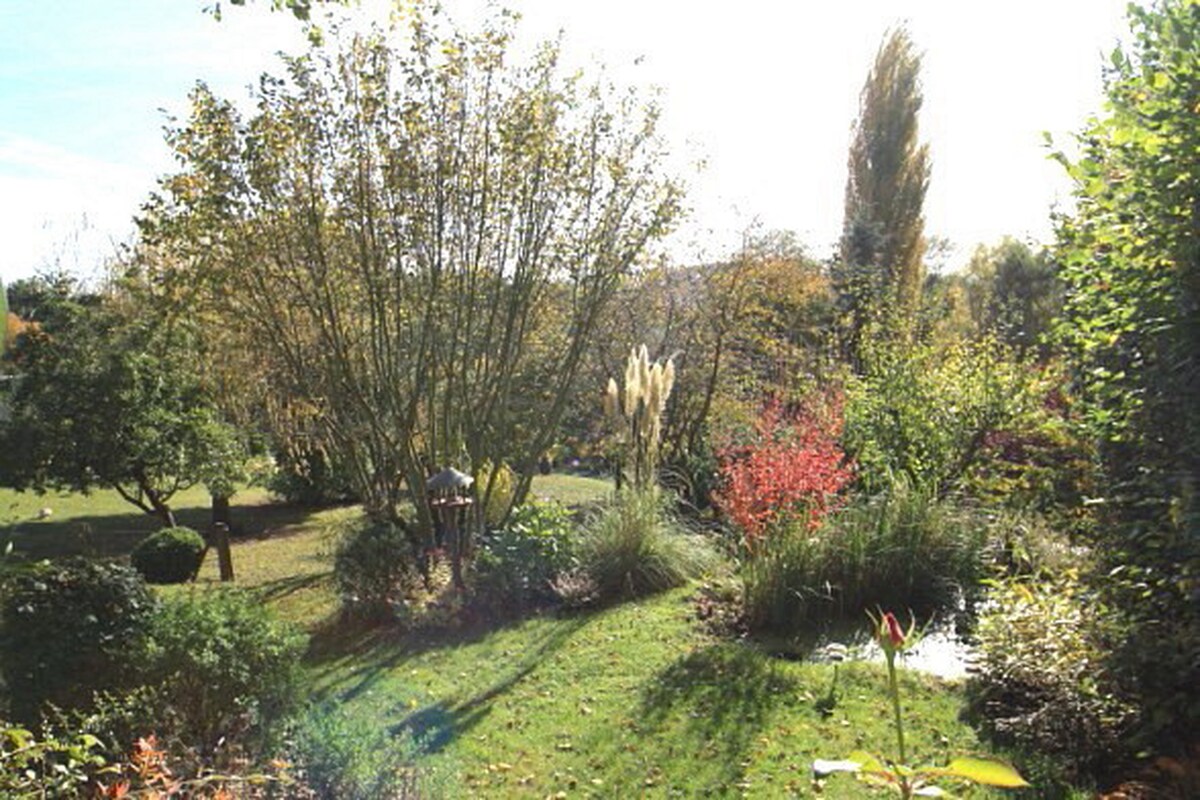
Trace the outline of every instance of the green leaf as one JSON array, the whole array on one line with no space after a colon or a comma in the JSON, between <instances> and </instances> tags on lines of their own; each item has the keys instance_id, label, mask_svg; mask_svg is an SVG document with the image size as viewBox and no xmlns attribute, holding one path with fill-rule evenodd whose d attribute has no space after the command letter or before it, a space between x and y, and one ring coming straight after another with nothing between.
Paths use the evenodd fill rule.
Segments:
<instances>
[{"instance_id":1,"label":"green leaf","mask_svg":"<svg viewBox=\"0 0 1200 800\"><path fill-rule=\"evenodd\" d=\"M968 757L960 757L951 760L948 766L936 772L942 775L962 778L981 784L1006 788L1017 788L1030 786L1013 767L998 761Z\"/></svg>"},{"instance_id":2,"label":"green leaf","mask_svg":"<svg viewBox=\"0 0 1200 800\"><path fill-rule=\"evenodd\" d=\"M847 759L856 762L860 765L859 771L865 774L879 776L884 778L890 782L895 782L897 775L891 770L877 757L864 751L852 751Z\"/></svg>"}]
</instances>

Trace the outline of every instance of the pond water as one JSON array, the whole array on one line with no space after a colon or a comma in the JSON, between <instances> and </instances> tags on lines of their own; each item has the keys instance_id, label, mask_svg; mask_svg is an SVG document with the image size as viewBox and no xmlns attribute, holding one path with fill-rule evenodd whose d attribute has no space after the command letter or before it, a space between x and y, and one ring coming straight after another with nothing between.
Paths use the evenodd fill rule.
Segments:
<instances>
[{"instance_id":1,"label":"pond water","mask_svg":"<svg viewBox=\"0 0 1200 800\"><path fill-rule=\"evenodd\" d=\"M959 634L953 619L930 623L916 647L900 656L897 663L905 668L919 671L949 680L963 679L970 674L975 653L973 647ZM840 637L824 635L811 652L810 659L818 661L871 661L881 663L885 661L884 653L876 641L860 629L853 632L847 632Z\"/></svg>"}]
</instances>

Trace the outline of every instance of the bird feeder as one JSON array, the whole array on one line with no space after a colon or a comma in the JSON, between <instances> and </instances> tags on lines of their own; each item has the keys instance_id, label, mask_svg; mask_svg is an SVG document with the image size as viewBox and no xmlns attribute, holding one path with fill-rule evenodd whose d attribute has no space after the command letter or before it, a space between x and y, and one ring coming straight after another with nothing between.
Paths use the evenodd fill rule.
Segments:
<instances>
[{"instance_id":1,"label":"bird feeder","mask_svg":"<svg viewBox=\"0 0 1200 800\"><path fill-rule=\"evenodd\" d=\"M447 467L427 480L426 486L429 506L434 517L440 525L442 532L450 547L453 579L456 588L464 589L465 585L462 574L462 562L467 548L462 536L460 523L463 510L471 506L474 501L470 491L474 478L451 467Z\"/></svg>"}]
</instances>

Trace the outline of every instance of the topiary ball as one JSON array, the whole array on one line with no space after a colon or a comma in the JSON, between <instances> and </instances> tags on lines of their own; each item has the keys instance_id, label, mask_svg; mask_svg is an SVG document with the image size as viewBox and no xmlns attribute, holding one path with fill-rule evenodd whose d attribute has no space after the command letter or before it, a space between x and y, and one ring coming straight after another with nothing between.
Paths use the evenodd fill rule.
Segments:
<instances>
[{"instance_id":1,"label":"topiary ball","mask_svg":"<svg viewBox=\"0 0 1200 800\"><path fill-rule=\"evenodd\" d=\"M190 580L197 572L203 559L206 547L205 540L195 531L185 526L161 529L140 542L131 554L131 563L149 583L162 584L182 583Z\"/></svg>"}]
</instances>

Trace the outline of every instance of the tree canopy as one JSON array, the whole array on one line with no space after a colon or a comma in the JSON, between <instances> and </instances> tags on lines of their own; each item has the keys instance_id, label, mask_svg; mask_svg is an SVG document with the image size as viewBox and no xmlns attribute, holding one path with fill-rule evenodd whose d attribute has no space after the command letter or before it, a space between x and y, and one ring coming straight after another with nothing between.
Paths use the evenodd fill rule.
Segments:
<instances>
[{"instance_id":1,"label":"tree canopy","mask_svg":"<svg viewBox=\"0 0 1200 800\"><path fill-rule=\"evenodd\" d=\"M384 32L342 38L285 61L285 75L264 78L254 95L255 112L247 118L202 85L193 92L191 118L168 133L183 170L168 178L143 217L144 238L162 256L147 278L166 292L185 292L218 310L226 326L260 351L273 402L275 431L284 438L302 438L330 452L347 472L369 510L404 524L401 481L420 488L430 467L452 463L478 473L488 463L520 466L526 482L513 496L520 501L539 455L550 445L601 312L648 243L666 233L679 209L680 189L661 173L656 107L638 95L558 74L556 46L546 45L525 65L514 65L505 54L512 32L505 16L473 36L455 30L434 13L414 12L403 44Z\"/></svg>"},{"instance_id":2,"label":"tree canopy","mask_svg":"<svg viewBox=\"0 0 1200 800\"><path fill-rule=\"evenodd\" d=\"M204 481L223 486L230 461L237 452L237 440L220 421L189 360L184 331L159 329L142 321L131 321L111 308L64 303L59 306L57 325L25 331L13 355L22 372L10 399L9 418L0 423L0 481L19 489L87 491L95 487L114 488L124 499L170 526L175 525L169 502L176 491Z\"/></svg>"},{"instance_id":3,"label":"tree canopy","mask_svg":"<svg viewBox=\"0 0 1200 800\"><path fill-rule=\"evenodd\" d=\"M1105 532L1105 554L1116 569L1107 584L1138 624L1126 650L1130 676L1154 714L1146 719L1152 733L1193 731L1200 712L1194 689L1200 679L1200 620L1197 616L1195 581L1200 571L1200 508L1196 502L1200 472L1200 218L1200 1L1164 0L1149 8L1129 6L1135 37L1130 50L1114 50L1106 77L1107 107L1079 134L1079 158L1058 155L1074 182L1075 211L1058 219L1058 254L1066 287L1065 311L1058 333L1071 361L1088 428L1101 445L1112 518Z\"/></svg>"}]
</instances>

